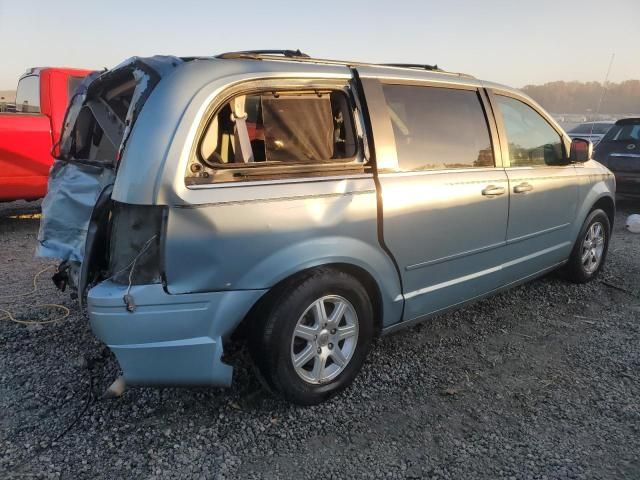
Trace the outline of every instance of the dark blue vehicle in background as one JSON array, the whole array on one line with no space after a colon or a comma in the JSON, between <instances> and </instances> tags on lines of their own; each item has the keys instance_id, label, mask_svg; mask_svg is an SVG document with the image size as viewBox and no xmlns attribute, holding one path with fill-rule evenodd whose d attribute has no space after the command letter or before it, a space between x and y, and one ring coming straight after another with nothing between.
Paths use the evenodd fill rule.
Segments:
<instances>
[{"instance_id":1,"label":"dark blue vehicle in background","mask_svg":"<svg viewBox=\"0 0 640 480\"><path fill-rule=\"evenodd\" d=\"M614 173L617 184L617 193L624 195L635 195L640 196L640 118L625 118L617 121L603 138L594 151L594 159L608 168Z\"/></svg>"}]
</instances>

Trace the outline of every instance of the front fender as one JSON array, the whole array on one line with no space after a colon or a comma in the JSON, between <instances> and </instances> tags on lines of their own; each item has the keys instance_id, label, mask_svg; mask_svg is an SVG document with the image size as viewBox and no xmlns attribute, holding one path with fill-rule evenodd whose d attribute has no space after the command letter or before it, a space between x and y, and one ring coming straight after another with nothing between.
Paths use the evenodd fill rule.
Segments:
<instances>
[{"instance_id":1,"label":"front fender","mask_svg":"<svg viewBox=\"0 0 640 480\"><path fill-rule=\"evenodd\" d=\"M595 204L605 198L610 200L615 207L615 179L612 173L607 169L593 160L594 167L590 168L585 165L586 170L580 177L580 200L578 204L578 211L576 217L576 221L572 228L572 238L575 241L586 218Z\"/></svg>"}]
</instances>

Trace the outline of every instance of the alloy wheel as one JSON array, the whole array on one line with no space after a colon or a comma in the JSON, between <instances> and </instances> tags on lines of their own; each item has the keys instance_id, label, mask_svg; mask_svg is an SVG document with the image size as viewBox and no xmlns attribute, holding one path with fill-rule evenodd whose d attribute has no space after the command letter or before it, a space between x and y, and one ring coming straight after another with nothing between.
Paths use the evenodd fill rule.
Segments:
<instances>
[{"instance_id":1,"label":"alloy wheel","mask_svg":"<svg viewBox=\"0 0 640 480\"><path fill-rule=\"evenodd\" d=\"M291 360L297 374L305 381L311 384L324 384L334 379L343 372L356 351L358 336L358 318L355 310L351 303L343 297L336 295L328 295L315 300L304 312L298 320L293 332L291 344Z\"/></svg>"},{"instance_id":2,"label":"alloy wheel","mask_svg":"<svg viewBox=\"0 0 640 480\"><path fill-rule=\"evenodd\" d=\"M584 238L582 246L581 260L584 268L587 273L592 274L597 270L601 262L604 250L605 242L605 235L604 226L599 222L594 222L587 231Z\"/></svg>"}]
</instances>

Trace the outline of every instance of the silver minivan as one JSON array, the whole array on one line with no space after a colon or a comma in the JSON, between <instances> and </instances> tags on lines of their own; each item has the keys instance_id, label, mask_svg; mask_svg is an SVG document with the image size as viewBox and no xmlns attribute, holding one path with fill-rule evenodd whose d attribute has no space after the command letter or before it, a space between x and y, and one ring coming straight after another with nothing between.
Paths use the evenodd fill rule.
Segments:
<instances>
[{"instance_id":1,"label":"silver minivan","mask_svg":"<svg viewBox=\"0 0 640 480\"><path fill-rule=\"evenodd\" d=\"M362 366L373 338L415 323L558 269L572 282L593 280L604 264L613 221L615 181L610 171L591 159L591 144L585 139L571 139L539 105L514 89L425 65L381 65L310 58L300 51L239 51L207 58L135 57L106 72L91 74L78 89L68 110L43 209L37 254L63 260L53 280L63 289L68 283L88 310L93 332L116 354L127 385L230 385L233 368L222 361L223 344L235 332L242 332L265 387L298 404L317 404L350 384Z\"/></svg>"}]
</instances>

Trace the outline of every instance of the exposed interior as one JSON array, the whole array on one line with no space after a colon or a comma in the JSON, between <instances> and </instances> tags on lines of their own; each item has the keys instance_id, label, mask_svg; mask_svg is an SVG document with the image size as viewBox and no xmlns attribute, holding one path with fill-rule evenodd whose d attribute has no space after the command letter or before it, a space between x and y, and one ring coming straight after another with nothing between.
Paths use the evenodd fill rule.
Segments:
<instances>
[{"instance_id":1,"label":"exposed interior","mask_svg":"<svg viewBox=\"0 0 640 480\"><path fill-rule=\"evenodd\" d=\"M61 285L68 283L77 288L82 296L90 286L108 277L115 281L132 282L143 281L160 282L157 256L161 218L161 209L118 208L111 199L111 193L122 149L135 118L144 100L143 93L149 94L153 87L145 72L132 67L113 71L95 79L72 102L65 119L65 128L56 157L64 162L56 163L56 168L62 172L59 176L58 194L54 205L48 206L48 237L65 234L58 232L51 213L55 210L59 217L68 217L67 223L87 224L83 248L74 257L84 257L84 261L63 261L58 270L58 280ZM87 205L87 195L95 195L95 205ZM132 264L132 257L141 250L143 254ZM65 176L73 177L73 182L65 181ZM117 244L117 248L111 248L112 243Z\"/></svg>"},{"instance_id":2,"label":"exposed interior","mask_svg":"<svg viewBox=\"0 0 640 480\"><path fill-rule=\"evenodd\" d=\"M137 83L132 73L127 73L123 79L97 96L88 99L82 107L75 125L71 133L72 142L69 153L72 158L110 164L115 164L117 154L124 134L126 117L132 100Z\"/></svg>"},{"instance_id":3,"label":"exposed interior","mask_svg":"<svg viewBox=\"0 0 640 480\"><path fill-rule=\"evenodd\" d=\"M345 92L338 90L302 91L268 91L236 96L224 104L209 120L199 141L196 154L190 163L186 176L187 184L250 180L300 174L315 174L350 163L351 168L361 164L357 159L357 140L354 123L353 108Z\"/></svg>"}]
</instances>

